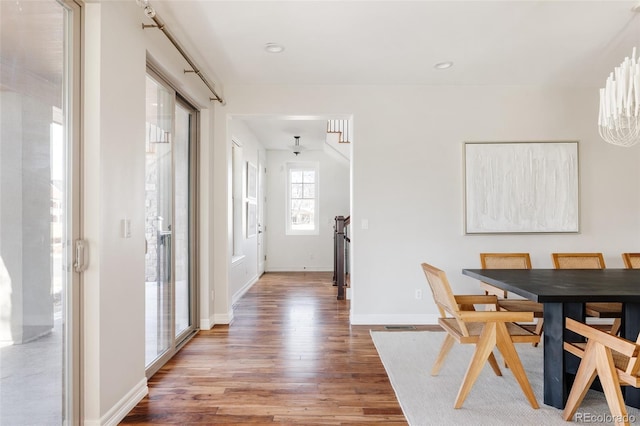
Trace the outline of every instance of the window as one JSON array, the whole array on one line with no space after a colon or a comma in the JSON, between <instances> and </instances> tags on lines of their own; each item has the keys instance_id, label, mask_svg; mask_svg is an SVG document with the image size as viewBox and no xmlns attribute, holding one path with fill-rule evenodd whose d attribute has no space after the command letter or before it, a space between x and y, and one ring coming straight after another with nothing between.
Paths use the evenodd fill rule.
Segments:
<instances>
[{"instance_id":1,"label":"window","mask_svg":"<svg viewBox=\"0 0 640 426\"><path fill-rule=\"evenodd\" d=\"M316 235L319 233L318 224L318 169L317 164L311 163L289 163L287 169L287 191L288 195L287 200L286 218L287 222L287 234L292 235Z\"/></svg>"},{"instance_id":2,"label":"window","mask_svg":"<svg viewBox=\"0 0 640 426\"><path fill-rule=\"evenodd\" d=\"M238 141L232 140L232 189L231 193L232 199L232 215L233 251L232 255L233 259L239 259L243 254L242 246L243 242L243 160L242 149Z\"/></svg>"}]
</instances>

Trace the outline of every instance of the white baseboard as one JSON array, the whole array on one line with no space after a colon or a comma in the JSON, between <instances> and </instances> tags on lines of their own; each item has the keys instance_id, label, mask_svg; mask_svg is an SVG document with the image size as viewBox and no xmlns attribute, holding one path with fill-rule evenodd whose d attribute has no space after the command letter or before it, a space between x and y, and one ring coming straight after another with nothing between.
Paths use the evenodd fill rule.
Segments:
<instances>
[{"instance_id":1,"label":"white baseboard","mask_svg":"<svg viewBox=\"0 0 640 426\"><path fill-rule=\"evenodd\" d=\"M266 272L332 272L334 267L321 267L323 266L313 267L296 266L286 267L273 267L269 266L266 270Z\"/></svg>"},{"instance_id":2,"label":"white baseboard","mask_svg":"<svg viewBox=\"0 0 640 426\"><path fill-rule=\"evenodd\" d=\"M98 420L85 420L83 425L90 426L117 426L126 416L148 393L147 379L145 377L133 388L104 415Z\"/></svg>"},{"instance_id":3,"label":"white baseboard","mask_svg":"<svg viewBox=\"0 0 640 426\"><path fill-rule=\"evenodd\" d=\"M213 318L214 324L230 324L234 318L233 311L230 312L225 314L214 314Z\"/></svg>"},{"instance_id":4,"label":"white baseboard","mask_svg":"<svg viewBox=\"0 0 640 426\"><path fill-rule=\"evenodd\" d=\"M210 330L214 325L215 324L213 320L209 318L201 318L199 321L199 326L200 330Z\"/></svg>"},{"instance_id":5,"label":"white baseboard","mask_svg":"<svg viewBox=\"0 0 640 426\"><path fill-rule=\"evenodd\" d=\"M259 277L257 275L253 278L232 296L232 304L233 304L237 303L240 298L258 281Z\"/></svg>"},{"instance_id":6,"label":"white baseboard","mask_svg":"<svg viewBox=\"0 0 640 426\"><path fill-rule=\"evenodd\" d=\"M351 314L350 321L352 325L437 325L439 316L436 314L384 314L379 315L375 314L369 315L363 315Z\"/></svg>"}]
</instances>

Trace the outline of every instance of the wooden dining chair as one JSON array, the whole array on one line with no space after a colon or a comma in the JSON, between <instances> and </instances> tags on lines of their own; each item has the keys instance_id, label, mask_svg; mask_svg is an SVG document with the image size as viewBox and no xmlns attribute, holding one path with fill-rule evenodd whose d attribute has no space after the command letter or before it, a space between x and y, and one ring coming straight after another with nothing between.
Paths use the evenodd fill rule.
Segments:
<instances>
[{"instance_id":1,"label":"wooden dining chair","mask_svg":"<svg viewBox=\"0 0 640 426\"><path fill-rule=\"evenodd\" d=\"M551 254L554 267L557 269L605 269L605 262L602 253L553 253Z\"/></svg>"},{"instance_id":2,"label":"wooden dining chair","mask_svg":"<svg viewBox=\"0 0 640 426\"><path fill-rule=\"evenodd\" d=\"M501 372L492 350L497 346L532 407L539 408L538 404L519 357L513 343L532 343L541 340L539 336L515 323L519 321L533 321L533 312L476 311L473 305L491 305L496 309L497 299L496 295L454 295L444 271L425 263L421 264L440 314L438 321L447 334L431 371L432 376L438 374L448 353L455 342L462 344L475 344L475 350L468 367L454 404L454 408L461 408L466 398L484 366L488 360L496 375L501 376Z\"/></svg>"},{"instance_id":3,"label":"wooden dining chair","mask_svg":"<svg viewBox=\"0 0 640 426\"><path fill-rule=\"evenodd\" d=\"M564 349L582 359L579 366L563 412L563 419L567 421L571 420L579 407L596 376L598 376L610 410L616 425L630 425L620 385L628 385L636 388L640 387L640 364L638 357L640 350L640 336L635 343L625 339L612 335L567 317L566 322L566 328L588 339L586 343L580 343L564 342Z\"/></svg>"},{"instance_id":4,"label":"wooden dining chair","mask_svg":"<svg viewBox=\"0 0 640 426\"><path fill-rule=\"evenodd\" d=\"M640 253L622 253L623 263L624 261L625 268L630 269L640 269Z\"/></svg>"},{"instance_id":5,"label":"wooden dining chair","mask_svg":"<svg viewBox=\"0 0 640 426\"><path fill-rule=\"evenodd\" d=\"M508 299L508 292L484 282L479 283L485 294L494 294L499 297L498 302L498 306L500 310L519 312L533 312L536 319L535 333L541 335L543 328L543 304L529 300L519 299ZM529 253L480 253L481 265L482 269L531 269L532 267ZM532 345L538 346L537 341Z\"/></svg>"},{"instance_id":6,"label":"wooden dining chair","mask_svg":"<svg viewBox=\"0 0 640 426\"><path fill-rule=\"evenodd\" d=\"M532 269L529 253L480 253L481 269ZM485 294L494 294L501 298L508 298L508 292L485 282L481 282L480 285L485 292Z\"/></svg>"},{"instance_id":7,"label":"wooden dining chair","mask_svg":"<svg viewBox=\"0 0 640 426\"><path fill-rule=\"evenodd\" d=\"M602 253L552 253L553 264L556 269L605 269L605 262ZM615 335L619 332L621 326L622 304L620 303L596 302L598 303L585 303L585 315L596 318L613 318L614 320L609 332Z\"/></svg>"}]
</instances>

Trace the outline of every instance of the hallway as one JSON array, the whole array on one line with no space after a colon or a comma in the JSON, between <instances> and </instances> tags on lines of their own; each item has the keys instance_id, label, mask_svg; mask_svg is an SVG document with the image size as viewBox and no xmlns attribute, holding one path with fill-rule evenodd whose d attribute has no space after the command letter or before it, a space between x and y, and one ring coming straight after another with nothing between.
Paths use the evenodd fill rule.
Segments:
<instances>
[{"instance_id":1,"label":"hallway","mask_svg":"<svg viewBox=\"0 0 640 426\"><path fill-rule=\"evenodd\" d=\"M211 331L202 331L153 377L149 381L150 394L120 424L262 424L266 423L350 425L368 423L407 424L369 334L370 326L349 326L349 301L336 301L336 288L332 286L331 273L266 273L243 297L234 308L235 319L230 326L215 326Z\"/></svg>"}]
</instances>

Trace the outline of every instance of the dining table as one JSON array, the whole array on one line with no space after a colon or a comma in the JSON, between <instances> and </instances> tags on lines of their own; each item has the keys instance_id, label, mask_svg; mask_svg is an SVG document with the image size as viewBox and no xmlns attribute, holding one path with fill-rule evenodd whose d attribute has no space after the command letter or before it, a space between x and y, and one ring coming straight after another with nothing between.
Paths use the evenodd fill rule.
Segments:
<instances>
[{"instance_id":1,"label":"dining table","mask_svg":"<svg viewBox=\"0 0 640 426\"><path fill-rule=\"evenodd\" d=\"M544 308L543 317L544 321L543 346L544 404L563 409L580 359L563 350L563 341L578 342L583 338L565 328L565 318L572 318L579 321L585 322L585 302L619 302L623 304L620 336L635 342L640 331L640 270L632 269L485 269L463 269L462 274L487 283L530 300L542 303ZM625 403L629 406L640 408L640 389L624 387Z\"/></svg>"}]
</instances>

